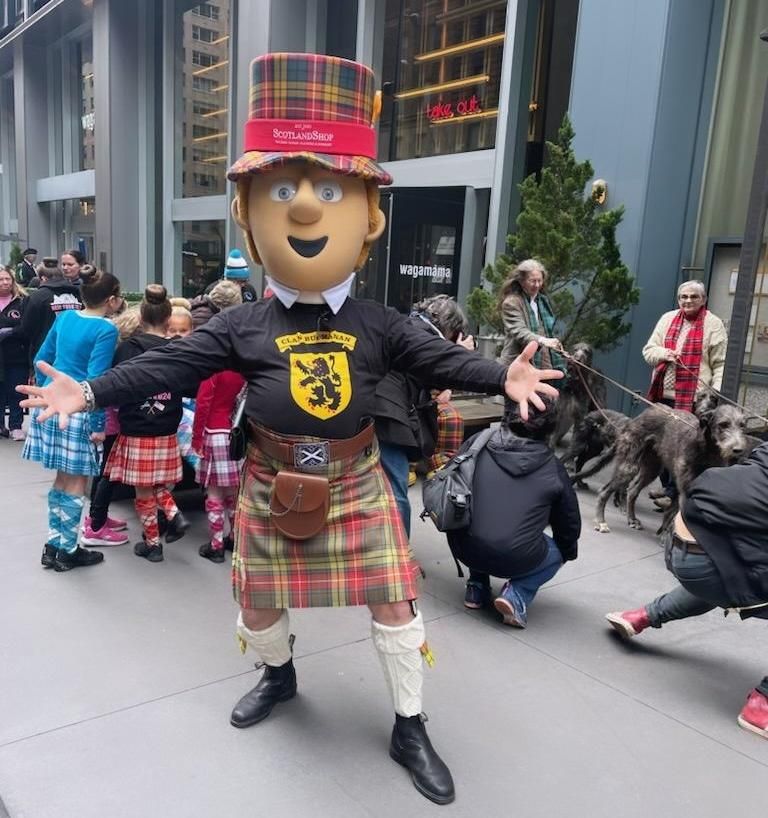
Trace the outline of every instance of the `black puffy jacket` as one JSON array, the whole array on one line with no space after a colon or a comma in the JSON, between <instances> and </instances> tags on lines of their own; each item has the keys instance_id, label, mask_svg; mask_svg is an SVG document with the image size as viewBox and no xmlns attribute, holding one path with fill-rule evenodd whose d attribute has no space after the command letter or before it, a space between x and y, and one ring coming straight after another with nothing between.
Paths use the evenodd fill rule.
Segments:
<instances>
[{"instance_id":1,"label":"black puffy jacket","mask_svg":"<svg viewBox=\"0 0 768 818\"><path fill-rule=\"evenodd\" d=\"M577 497L565 469L544 442L521 438L501 427L490 439L486 447L477 455L472 488L472 520L469 528L450 532L448 537L453 555L471 569L498 577L518 576L536 569L545 559L547 552L544 529L551 524L552 534L564 561L576 559L581 528L581 519ZM469 448L474 437L463 443L460 454Z\"/></svg>"},{"instance_id":2,"label":"black puffy jacket","mask_svg":"<svg viewBox=\"0 0 768 818\"><path fill-rule=\"evenodd\" d=\"M744 464L707 469L692 483L683 507L683 518L698 542L713 562L734 606L748 606L768 602L768 443L764 443L755 449Z\"/></svg>"}]
</instances>

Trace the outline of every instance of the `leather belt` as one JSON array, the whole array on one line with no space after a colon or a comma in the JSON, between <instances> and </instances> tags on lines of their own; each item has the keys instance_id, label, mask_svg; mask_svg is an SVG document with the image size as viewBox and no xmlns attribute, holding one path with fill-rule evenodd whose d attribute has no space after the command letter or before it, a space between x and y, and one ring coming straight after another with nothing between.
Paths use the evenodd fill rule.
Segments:
<instances>
[{"instance_id":1,"label":"leather belt","mask_svg":"<svg viewBox=\"0 0 768 818\"><path fill-rule=\"evenodd\" d=\"M352 438L332 440L296 441L290 437L276 434L248 420L250 436L257 447L269 457L294 466L298 470L308 471L326 468L332 462L356 456L372 445L374 438L374 427L372 423Z\"/></svg>"},{"instance_id":2,"label":"leather belt","mask_svg":"<svg viewBox=\"0 0 768 818\"><path fill-rule=\"evenodd\" d=\"M699 544L694 541L683 540L677 533L673 533L672 538L672 545L688 553L706 555L705 551Z\"/></svg>"}]
</instances>

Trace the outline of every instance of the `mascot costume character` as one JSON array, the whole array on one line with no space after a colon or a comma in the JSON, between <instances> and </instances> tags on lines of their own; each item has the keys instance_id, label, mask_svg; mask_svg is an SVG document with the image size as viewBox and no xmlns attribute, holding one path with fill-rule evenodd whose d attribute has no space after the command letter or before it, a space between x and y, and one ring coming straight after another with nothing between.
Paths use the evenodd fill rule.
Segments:
<instances>
[{"instance_id":1,"label":"mascot costume character","mask_svg":"<svg viewBox=\"0 0 768 818\"><path fill-rule=\"evenodd\" d=\"M379 186L392 183L390 175L376 163L375 122L381 107L372 72L364 65L334 57L304 54L267 54L251 62L250 116L245 128L245 152L227 174L238 186L232 209L253 260L264 267L274 298L227 309L189 336L114 368L99 378L79 383L41 363L48 385L23 389L39 421L58 413L63 425L71 413L127 402L164 390L192 394L201 381L224 369L241 372L248 384L245 410L248 445L238 505L232 573L234 595L240 609L236 631L242 648L251 647L266 668L257 685L237 703L230 717L235 728L253 726L297 693L288 608L367 605L372 613L372 637L394 705L395 719L389 752L407 770L420 794L441 805L454 800L453 777L427 738L422 711L422 660L429 657L422 616L416 606L420 569L411 552L390 487L381 468L372 423L375 387L390 367L409 372L434 387L456 387L509 396L527 418L528 402L542 409L540 394L557 394L544 380L560 377L560 372L536 370L531 364L535 342L508 368L414 327L394 309L350 297L355 274L386 227L379 205Z\"/></svg>"}]
</instances>

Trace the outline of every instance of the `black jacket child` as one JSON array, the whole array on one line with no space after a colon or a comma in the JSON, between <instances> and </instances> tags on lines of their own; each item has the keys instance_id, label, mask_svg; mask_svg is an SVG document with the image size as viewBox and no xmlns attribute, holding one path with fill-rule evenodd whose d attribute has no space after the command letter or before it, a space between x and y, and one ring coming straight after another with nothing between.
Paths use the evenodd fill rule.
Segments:
<instances>
[{"instance_id":1,"label":"black jacket child","mask_svg":"<svg viewBox=\"0 0 768 818\"><path fill-rule=\"evenodd\" d=\"M19 332L26 342L28 347L30 364L33 361L57 315L66 310L73 309L82 310L82 305L79 286L75 285L64 279L58 279L42 283L38 289L28 296Z\"/></svg>"},{"instance_id":2,"label":"black jacket child","mask_svg":"<svg viewBox=\"0 0 768 818\"><path fill-rule=\"evenodd\" d=\"M119 409L119 419L121 434L133 437L158 437L176 434L182 417L182 393L163 392L135 403L123 404ZM169 343L168 339L146 333L140 333L119 344L115 354L114 366L136 357L151 349L163 346Z\"/></svg>"},{"instance_id":3,"label":"black jacket child","mask_svg":"<svg viewBox=\"0 0 768 818\"><path fill-rule=\"evenodd\" d=\"M0 313L0 329L11 328L11 333L0 333L0 381L4 380L4 367L9 366L29 366L29 358L27 346L20 328L26 304L28 299L19 296L13 299Z\"/></svg>"},{"instance_id":4,"label":"black jacket child","mask_svg":"<svg viewBox=\"0 0 768 818\"><path fill-rule=\"evenodd\" d=\"M472 519L470 528L449 533L449 543L455 557L473 570L504 578L523 575L536 569L546 558L547 547L543 532L547 525L551 525L552 535L564 561L576 559L581 520L577 497L565 469L544 442L519 437L502 428L495 432L484 449L477 455L472 491ZM471 438L459 449L462 454L471 444Z\"/></svg>"}]
</instances>

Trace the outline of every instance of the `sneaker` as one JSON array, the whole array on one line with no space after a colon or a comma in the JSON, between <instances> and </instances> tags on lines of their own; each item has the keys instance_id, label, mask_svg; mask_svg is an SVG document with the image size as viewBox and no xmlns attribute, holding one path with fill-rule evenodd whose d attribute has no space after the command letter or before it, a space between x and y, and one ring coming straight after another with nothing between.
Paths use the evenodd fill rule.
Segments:
<instances>
[{"instance_id":1,"label":"sneaker","mask_svg":"<svg viewBox=\"0 0 768 818\"><path fill-rule=\"evenodd\" d=\"M93 530L91 526L89 518L86 518L86 522L82 529L81 538L81 544L89 546L112 546L123 545L128 542L128 538L126 534L109 528L107 523L98 530Z\"/></svg>"},{"instance_id":2,"label":"sneaker","mask_svg":"<svg viewBox=\"0 0 768 818\"><path fill-rule=\"evenodd\" d=\"M106 522L107 527L114 531L121 531L126 530L128 526L127 521L119 518L113 518L108 515Z\"/></svg>"},{"instance_id":3,"label":"sneaker","mask_svg":"<svg viewBox=\"0 0 768 818\"><path fill-rule=\"evenodd\" d=\"M1 426L0 427L0 437L5 438L9 438L10 434L8 428L3 425Z\"/></svg>"},{"instance_id":4,"label":"sneaker","mask_svg":"<svg viewBox=\"0 0 768 818\"><path fill-rule=\"evenodd\" d=\"M79 546L72 552L67 552L62 549L58 549L53 566L55 572L65 572L77 567L91 566L102 562L105 559L103 553L86 549Z\"/></svg>"},{"instance_id":5,"label":"sneaker","mask_svg":"<svg viewBox=\"0 0 768 818\"><path fill-rule=\"evenodd\" d=\"M489 585L474 581L467 581L466 586L464 602L464 606L469 609L481 609L490 605L491 595L491 589Z\"/></svg>"},{"instance_id":6,"label":"sneaker","mask_svg":"<svg viewBox=\"0 0 768 818\"><path fill-rule=\"evenodd\" d=\"M743 728L763 737L768 739L768 696L754 688L750 693L744 706L737 719L738 724Z\"/></svg>"},{"instance_id":7,"label":"sneaker","mask_svg":"<svg viewBox=\"0 0 768 818\"><path fill-rule=\"evenodd\" d=\"M165 536L166 543L172 543L182 538L185 534L191 524L179 510L174 517L168 521Z\"/></svg>"},{"instance_id":8,"label":"sneaker","mask_svg":"<svg viewBox=\"0 0 768 818\"><path fill-rule=\"evenodd\" d=\"M23 442L26 438L26 433L21 429L10 430L10 439L19 442Z\"/></svg>"},{"instance_id":9,"label":"sneaker","mask_svg":"<svg viewBox=\"0 0 768 818\"><path fill-rule=\"evenodd\" d=\"M494 606L498 612L502 615L504 624L523 629L527 626L527 609L526 605L510 581L503 586L500 596L494 600Z\"/></svg>"},{"instance_id":10,"label":"sneaker","mask_svg":"<svg viewBox=\"0 0 768 818\"><path fill-rule=\"evenodd\" d=\"M612 612L605 615L606 620L625 638L631 638L637 635L650 626L650 621L646 609L644 608L621 612Z\"/></svg>"},{"instance_id":11,"label":"sneaker","mask_svg":"<svg viewBox=\"0 0 768 818\"><path fill-rule=\"evenodd\" d=\"M148 545L144 540L135 544L134 548L134 552L137 556L142 557L151 562L159 562L164 560L163 551L163 546L160 544L152 546Z\"/></svg>"},{"instance_id":12,"label":"sneaker","mask_svg":"<svg viewBox=\"0 0 768 818\"><path fill-rule=\"evenodd\" d=\"M414 486L417 481L417 476L415 470L411 468L409 470L407 482L408 487Z\"/></svg>"},{"instance_id":13,"label":"sneaker","mask_svg":"<svg viewBox=\"0 0 768 818\"><path fill-rule=\"evenodd\" d=\"M199 555L215 563L223 563L225 560L225 550L223 547L219 548L215 548L209 541L200 546L199 551Z\"/></svg>"},{"instance_id":14,"label":"sneaker","mask_svg":"<svg viewBox=\"0 0 768 818\"><path fill-rule=\"evenodd\" d=\"M55 547L49 544L45 544L43 550L41 558L41 565L47 569L54 567L57 551Z\"/></svg>"}]
</instances>

